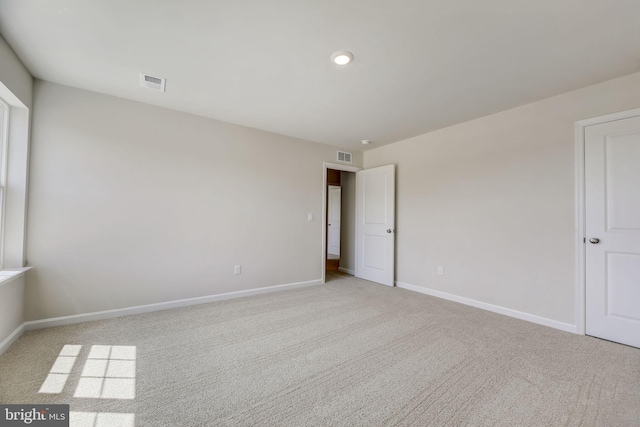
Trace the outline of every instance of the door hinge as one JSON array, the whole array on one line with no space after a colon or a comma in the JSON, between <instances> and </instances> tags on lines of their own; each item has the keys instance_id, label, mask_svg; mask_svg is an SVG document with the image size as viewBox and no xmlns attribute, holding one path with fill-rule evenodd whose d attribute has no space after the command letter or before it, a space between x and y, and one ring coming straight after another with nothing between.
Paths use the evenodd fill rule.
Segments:
<instances>
[{"instance_id":1,"label":"door hinge","mask_svg":"<svg viewBox=\"0 0 640 427\"><path fill-rule=\"evenodd\" d=\"M583 238L583 243L586 243L586 238L587 237Z\"/></svg>"}]
</instances>

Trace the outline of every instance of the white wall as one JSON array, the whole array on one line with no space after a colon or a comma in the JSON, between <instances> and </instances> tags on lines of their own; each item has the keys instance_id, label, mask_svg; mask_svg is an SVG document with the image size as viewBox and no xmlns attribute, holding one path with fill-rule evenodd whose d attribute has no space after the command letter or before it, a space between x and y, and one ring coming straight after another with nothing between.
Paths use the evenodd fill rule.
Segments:
<instances>
[{"instance_id":1,"label":"white wall","mask_svg":"<svg viewBox=\"0 0 640 427\"><path fill-rule=\"evenodd\" d=\"M32 101L33 78L3 38L0 36L0 97L10 104L11 110L9 128L8 167L6 189L4 263L6 267L22 267L24 260L25 209L28 157L30 109ZM24 276L7 283L0 283L0 343L9 337L25 320L24 285Z\"/></svg>"},{"instance_id":2,"label":"white wall","mask_svg":"<svg viewBox=\"0 0 640 427\"><path fill-rule=\"evenodd\" d=\"M27 277L28 320L53 317L321 279L323 161L335 162L336 148L50 83L36 81L34 96L29 221L27 259L35 268ZM242 275L233 276L233 265L242 264ZM362 153L354 153L354 163L361 165ZM308 223L306 214L313 213L316 220Z\"/></svg>"},{"instance_id":3,"label":"white wall","mask_svg":"<svg viewBox=\"0 0 640 427\"><path fill-rule=\"evenodd\" d=\"M577 120L640 107L640 72L631 75L423 135L366 152L364 158L365 168L392 163L397 163L397 281L456 295L570 324L575 324L574 235L575 152L574 125ZM444 276L436 275L438 265L444 266Z\"/></svg>"},{"instance_id":4,"label":"white wall","mask_svg":"<svg viewBox=\"0 0 640 427\"><path fill-rule=\"evenodd\" d=\"M10 281L0 283L0 355L8 347L1 344L23 324L24 320L24 276L20 276Z\"/></svg>"},{"instance_id":5,"label":"white wall","mask_svg":"<svg viewBox=\"0 0 640 427\"><path fill-rule=\"evenodd\" d=\"M30 108L32 104L33 79L31 75L1 35L0 38L0 84L8 89L16 97L23 103L26 108Z\"/></svg>"}]
</instances>

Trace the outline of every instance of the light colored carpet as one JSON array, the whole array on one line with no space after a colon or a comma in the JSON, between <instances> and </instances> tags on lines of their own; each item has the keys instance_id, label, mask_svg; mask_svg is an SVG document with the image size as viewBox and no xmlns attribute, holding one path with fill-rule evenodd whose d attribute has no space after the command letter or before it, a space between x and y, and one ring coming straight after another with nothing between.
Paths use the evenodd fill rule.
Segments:
<instances>
[{"instance_id":1,"label":"light colored carpet","mask_svg":"<svg viewBox=\"0 0 640 427\"><path fill-rule=\"evenodd\" d=\"M381 286L342 275L331 275L332 281L325 285L153 313L27 332L0 358L0 403L70 403L72 411L135 414L135 426L517 426L640 426L640 350L593 338L579 336L405 290ZM92 344L136 346L135 399L106 399L73 397ZM37 394L59 352L66 343L84 346L61 394Z\"/></svg>"}]
</instances>

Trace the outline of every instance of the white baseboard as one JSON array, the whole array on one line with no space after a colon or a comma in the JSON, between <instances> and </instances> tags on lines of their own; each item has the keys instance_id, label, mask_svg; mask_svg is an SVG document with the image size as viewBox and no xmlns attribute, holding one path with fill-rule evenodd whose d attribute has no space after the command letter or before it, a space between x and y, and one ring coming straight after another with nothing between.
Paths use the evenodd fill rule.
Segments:
<instances>
[{"instance_id":1,"label":"white baseboard","mask_svg":"<svg viewBox=\"0 0 640 427\"><path fill-rule=\"evenodd\" d=\"M396 281L396 286L405 289L448 300L486 310L500 314L512 317L572 333L578 333L577 326L572 324L565 323L531 314L495 305L456 295L419 286L409 284L402 282Z\"/></svg>"},{"instance_id":2,"label":"white baseboard","mask_svg":"<svg viewBox=\"0 0 640 427\"><path fill-rule=\"evenodd\" d=\"M23 333L25 330L25 323L22 323L19 327L14 330L9 336L0 343L0 355L4 353Z\"/></svg>"},{"instance_id":3,"label":"white baseboard","mask_svg":"<svg viewBox=\"0 0 640 427\"><path fill-rule=\"evenodd\" d=\"M355 275L354 271L346 268L340 267L339 266L338 271L348 274L353 275Z\"/></svg>"},{"instance_id":4,"label":"white baseboard","mask_svg":"<svg viewBox=\"0 0 640 427\"><path fill-rule=\"evenodd\" d=\"M89 321L101 320L118 317L164 310L231 299L262 294L322 284L322 279L258 288L199 297L164 302L95 312L59 317L25 322L21 327L25 330L31 330L73 324Z\"/></svg>"}]
</instances>

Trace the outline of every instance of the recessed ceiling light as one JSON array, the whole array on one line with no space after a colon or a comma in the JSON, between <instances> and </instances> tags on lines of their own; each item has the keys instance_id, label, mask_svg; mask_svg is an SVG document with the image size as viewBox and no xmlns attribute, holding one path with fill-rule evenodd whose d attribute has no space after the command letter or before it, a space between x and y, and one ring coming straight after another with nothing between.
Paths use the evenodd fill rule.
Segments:
<instances>
[{"instance_id":1,"label":"recessed ceiling light","mask_svg":"<svg viewBox=\"0 0 640 427\"><path fill-rule=\"evenodd\" d=\"M367 145L372 143L372 141L370 140L364 139L366 140L361 140L361 142L363 145Z\"/></svg>"},{"instance_id":2,"label":"recessed ceiling light","mask_svg":"<svg viewBox=\"0 0 640 427\"><path fill-rule=\"evenodd\" d=\"M346 65L350 63L353 59L354 57L352 53L348 51L338 51L334 53L333 53L331 57L332 60L335 64L340 65Z\"/></svg>"}]
</instances>

